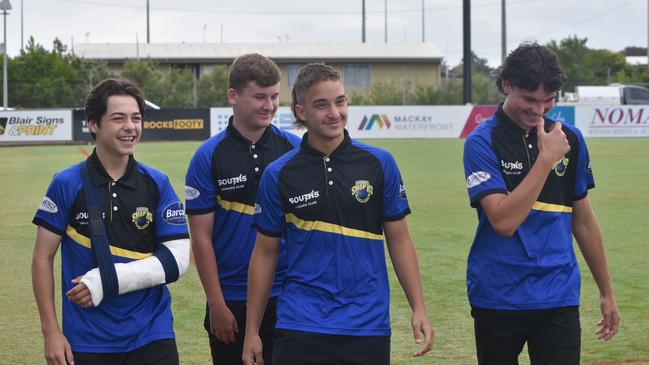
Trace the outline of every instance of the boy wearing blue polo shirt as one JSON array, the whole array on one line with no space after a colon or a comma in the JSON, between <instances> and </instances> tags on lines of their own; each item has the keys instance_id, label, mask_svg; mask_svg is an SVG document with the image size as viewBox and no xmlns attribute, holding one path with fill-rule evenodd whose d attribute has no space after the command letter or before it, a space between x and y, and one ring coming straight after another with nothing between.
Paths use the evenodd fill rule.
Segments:
<instances>
[{"instance_id":1,"label":"boy wearing blue polo shirt","mask_svg":"<svg viewBox=\"0 0 649 365\"><path fill-rule=\"evenodd\" d=\"M477 209L479 224L468 258L467 287L474 320L478 362L482 365L501 365L518 364L518 356L527 342L531 364L579 365L581 333L579 319L580 273L573 247L574 236L600 290L602 319L597 337L607 341L616 335L620 320L606 260L601 231L587 195L594 183L588 151L580 131L575 127L551 120L544 115L554 107L557 94L566 79L555 54L539 44L525 43L509 54L501 69L496 83L506 97L494 116L479 127L466 139L464 153L464 165L471 205Z\"/></svg>"},{"instance_id":2,"label":"boy wearing blue polo shirt","mask_svg":"<svg viewBox=\"0 0 649 365\"><path fill-rule=\"evenodd\" d=\"M120 364L127 365L152 364L177 365L179 361L174 336L170 294L165 284L176 280L185 273L189 264L189 238L182 205L165 174L134 160L133 154L141 135L144 109L144 98L141 92L131 81L124 79L108 79L101 82L91 91L86 100L86 117L96 148L88 159L56 174L33 220L38 227L32 267L33 288L39 311L44 339L44 352L48 364L72 364L83 365ZM54 304L53 259L61 245L63 332L59 327ZM118 284L106 293L101 281ZM101 261L96 251L105 247L106 261ZM96 240L98 236L106 237L104 241Z\"/></svg>"},{"instance_id":3,"label":"boy wearing blue polo shirt","mask_svg":"<svg viewBox=\"0 0 649 365\"><path fill-rule=\"evenodd\" d=\"M352 140L345 130L348 106L339 71L322 64L309 64L300 70L293 88L293 109L299 125L306 126L307 130L300 145L268 166L263 176L255 208L255 226L258 232L249 272L248 299L248 318L243 354L244 364L263 364L263 347L259 335L261 319L271 287L280 247L280 236L285 239L287 270L278 301L278 313L273 354L274 364L390 364L390 326L389 311L390 295L384 251L384 234L395 270L413 310L412 325L415 338L424 345L414 356L423 355L431 349L434 333L426 312L415 249L409 233L406 218L410 211L400 173L393 157L386 151Z\"/></svg>"},{"instance_id":4,"label":"boy wearing blue polo shirt","mask_svg":"<svg viewBox=\"0 0 649 365\"><path fill-rule=\"evenodd\" d=\"M255 201L262 174L268 164L293 148L300 142L298 137L271 124L279 105L280 73L279 67L270 59L260 54L246 54L237 58L230 67L228 96L233 112L226 129L207 140L197 150L190 163L186 177L186 202L196 264L207 299L204 326L208 334L213 364L235 365L241 363L246 315L247 285L248 266L253 248L256 232L252 226ZM263 319L262 334L268 364L271 360L272 342L275 323L275 298L279 293L285 269L283 264L278 267L275 283L270 294L270 302Z\"/></svg>"}]
</instances>

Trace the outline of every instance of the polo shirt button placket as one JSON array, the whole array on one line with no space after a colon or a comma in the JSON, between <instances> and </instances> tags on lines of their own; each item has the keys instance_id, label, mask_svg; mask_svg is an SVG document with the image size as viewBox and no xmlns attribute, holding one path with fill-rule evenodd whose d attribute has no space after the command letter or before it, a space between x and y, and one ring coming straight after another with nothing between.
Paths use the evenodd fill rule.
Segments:
<instances>
[{"instance_id":1,"label":"polo shirt button placket","mask_svg":"<svg viewBox=\"0 0 649 365\"><path fill-rule=\"evenodd\" d=\"M325 174L327 182L329 188L333 187L334 183L333 178L329 175L332 171L332 169L329 165L330 161L330 157L329 156L325 156L324 158L325 170Z\"/></svg>"},{"instance_id":2,"label":"polo shirt button placket","mask_svg":"<svg viewBox=\"0 0 649 365\"><path fill-rule=\"evenodd\" d=\"M253 160L253 166L254 166L253 170L257 175L260 174L261 169L259 166L259 155L257 152L253 152L252 154ZM255 144L252 144L250 147L251 151L256 149L254 148L256 148Z\"/></svg>"}]
</instances>

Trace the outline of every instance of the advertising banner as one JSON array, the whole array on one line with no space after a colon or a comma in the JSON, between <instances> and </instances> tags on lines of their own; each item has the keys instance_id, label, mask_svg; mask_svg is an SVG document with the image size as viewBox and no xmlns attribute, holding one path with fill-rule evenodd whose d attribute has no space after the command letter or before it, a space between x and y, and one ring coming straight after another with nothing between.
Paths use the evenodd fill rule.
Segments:
<instances>
[{"instance_id":1,"label":"advertising banner","mask_svg":"<svg viewBox=\"0 0 649 365\"><path fill-rule=\"evenodd\" d=\"M358 106L349 108L348 124L347 128L353 138L455 138L459 137L472 107L468 106Z\"/></svg>"},{"instance_id":2,"label":"advertising banner","mask_svg":"<svg viewBox=\"0 0 649 365\"><path fill-rule=\"evenodd\" d=\"M576 107L576 125L585 137L644 137L649 136L649 106L645 105L632 106L628 105L621 105L619 106L582 106Z\"/></svg>"},{"instance_id":3,"label":"advertising banner","mask_svg":"<svg viewBox=\"0 0 649 365\"><path fill-rule=\"evenodd\" d=\"M472 107L468 106L350 106L348 112L347 130L352 138L458 138L468 115ZM300 136L304 133L305 129L295 129L293 125L294 117L290 107L280 107L275 116L272 123L280 128ZM214 135L227 127L228 121L232 112L231 108L211 108L212 130L210 134Z\"/></svg>"},{"instance_id":4,"label":"advertising banner","mask_svg":"<svg viewBox=\"0 0 649 365\"><path fill-rule=\"evenodd\" d=\"M563 123L571 125L575 125L575 107L566 105L557 105L549 112L547 114L548 117L553 120L559 121Z\"/></svg>"},{"instance_id":5,"label":"advertising banner","mask_svg":"<svg viewBox=\"0 0 649 365\"><path fill-rule=\"evenodd\" d=\"M290 132L299 136L302 136L306 129L295 129L293 123L295 119L290 107L286 106L280 106L272 121L273 124L280 128ZM210 135L214 135L227 128L229 119L232 114L232 108L228 107L219 107L210 109L211 129Z\"/></svg>"},{"instance_id":6,"label":"advertising banner","mask_svg":"<svg viewBox=\"0 0 649 365\"><path fill-rule=\"evenodd\" d=\"M210 137L210 118L209 109L162 109L158 110L147 110L142 125L142 132L141 141L175 141L204 140ZM74 141L92 141L91 136L87 124L83 110L74 110Z\"/></svg>"},{"instance_id":7,"label":"advertising banner","mask_svg":"<svg viewBox=\"0 0 649 365\"><path fill-rule=\"evenodd\" d=\"M480 124L493 116L497 110L497 105L475 105L473 108L461 133L460 137L465 138ZM575 106L557 105L546 114L548 118L559 121L566 124L575 125Z\"/></svg>"},{"instance_id":8,"label":"advertising banner","mask_svg":"<svg viewBox=\"0 0 649 365\"><path fill-rule=\"evenodd\" d=\"M497 105L475 105L472 109L466 121L466 123L461 133L460 137L465 138L478 126L486 120L493 116L497 109Z\"/></svg>"},{"instance_id":9,"label":"advertising banner","mask_svg":"<svg viewBox=\"0 0 649 365\"><path fill-rule=\"evenodd\" d=\"M15 111L0 111L0 142L28 142L51 141L72 141L72 114L70 110L17 110Z\"/></svg>"}]
</instances>

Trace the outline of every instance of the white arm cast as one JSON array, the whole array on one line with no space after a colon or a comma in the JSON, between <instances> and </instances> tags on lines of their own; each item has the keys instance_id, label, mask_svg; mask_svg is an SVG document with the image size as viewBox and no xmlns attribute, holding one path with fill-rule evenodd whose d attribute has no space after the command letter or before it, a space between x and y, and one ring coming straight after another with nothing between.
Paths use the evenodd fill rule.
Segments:
<instances>
[{"instance_id":1,"label":"white arm cast","mask_svg":"<svg viewBox=\"0 0 649 365\"><path fill-rule=\"evenodd\" d=\"M120 263L114 264L118 279L120 295L138 290L165 284L165 272L161 263L157 257L153 256L127 263ZM172 253L178 266L179 277L184 275L188 269L190 246L189 239L180 239L165 242L163 243ZM98 268L94 268L86 273L81 280L90 291L93 304L95 307L99 305L103 299L103 291L100 273Z\"/></svg>"}]
</instances>

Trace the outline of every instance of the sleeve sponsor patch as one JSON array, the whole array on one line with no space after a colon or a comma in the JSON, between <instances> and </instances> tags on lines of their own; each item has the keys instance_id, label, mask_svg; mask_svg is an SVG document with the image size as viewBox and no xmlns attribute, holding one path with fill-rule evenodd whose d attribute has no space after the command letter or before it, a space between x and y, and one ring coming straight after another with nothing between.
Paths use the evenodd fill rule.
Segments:
<instances>
[{"instance_id":1,"label":"sleeve sponsor patch","mask_svg":"<svg viewBox=\"0 0 649 365\"><path fill-rule=\"evenodd\" d=\"M169 224L176 225L186 225L185 212L182 203L178 202L174 202L166 207L165 208L162 213L162 217L165 222Z\"/></svg>"},{"instance_id":2,"label":"sleeve sponsor patch","mask_svg":"<svg viewBox=\"0 0 649 365\"><path fill-rule=\"evenodd\" d=\"M262 212L262 206L260 204L256 203L255 202L254 209L254 214L261 214Z\"/></svg>"},{"instance_id":3,"label":"sleeve sponsor patch","mask_svg":"<svg viewBox=\"0 0 649 365\"><path fill-rule=\"evenodd\" d=\"M200 191L190 186L185 186L185 199L188 200L193 200L199 197L200 195Z\"/></svg>"},{"instance_id":4,"label":"sleeve sponsor patch","mask_svg":"<svg viewBox=\"0 0 649 365\"><path fill-rule=\"evenodd\" d=\"M466 179L467 188L470 189L479 185L487 181L491 178L491 176L488 172L482 171L477 171L468 176L467 181Z\"/></svg>"},{"instance_id":5,"label":"sleeve sponsor patch","mask_svg":"<svg viewBox=\"0 0 649 365\"><path fill-rule=\"evenodd\" d=\"M58 212L58 208L56 204L49 197L45 196L42 201L38 209L49 213L56 213Z\"/></svg>"},{"instance_id":6,"label":"sleeve sponsor patch","mask_svg":"<svg viewBox=\"0 0 649 365\"><path fill-rule=\"evenodd\" d=\"M406 188L406 187L402 182L399 186L399 197L404 200L407 199Z\"/></svg>"}]
</instances>

